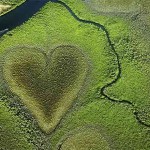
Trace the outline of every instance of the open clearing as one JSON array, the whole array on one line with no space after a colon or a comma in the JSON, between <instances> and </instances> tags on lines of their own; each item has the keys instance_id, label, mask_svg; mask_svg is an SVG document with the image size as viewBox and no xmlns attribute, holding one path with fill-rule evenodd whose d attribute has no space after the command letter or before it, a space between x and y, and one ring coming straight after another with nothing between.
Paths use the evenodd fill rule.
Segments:
<instances>
[{"instance_id":1,"label":"open clearing","mask_svg":"<svg viewBox=\"0 0 150 150\"><path fill-rule=\"evenodd\" d=\"M129 13L133 12L141 10L140 9L140 5L138 0L110 0L112 1L108 0L85 0L85 4L86 2L88 6L95 11L99 12L112 13Z\"/></svg>"},{"instance_id":2,"label":"open clearing","mask_svg":"<svg viewBox=\"0 0 150 150\"><path fill-rule=\"evenodd\" d=\"M108 146L110 146L110 143L108 143L107 138L103 137L103 134L102 136L99 128L98 130L98 127L87 126L85 127L79 128L74 131L73 131L65 137L60 141L57 147L57 149L68 150L88 150L92 148L94 150L109 150L112 149Z\"/></svg>"}]
</instances>

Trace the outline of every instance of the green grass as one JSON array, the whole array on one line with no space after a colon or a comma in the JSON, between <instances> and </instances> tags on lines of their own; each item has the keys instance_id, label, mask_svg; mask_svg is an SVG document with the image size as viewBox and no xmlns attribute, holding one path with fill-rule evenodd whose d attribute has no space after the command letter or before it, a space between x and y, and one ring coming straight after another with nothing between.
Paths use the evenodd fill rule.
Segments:
<instances>
[{"instance_id":1,"label":"green grass","mask_svg":"<svg viewBox=\"0 0 150 150\"><path fill-rule=\"evenodd\" d=\"M140 10L140 8L139 1L137 0L110 0L112 1L106 0L88 0L87 2L85 1L89 7L95 11L100 12L108 12L106 13L110 12L113 13L111 12L116 13L127 13L136 11Z\"/></svg>"},{"instance_id":2,"label":"green grass","mask_svg":"<svg viewBox=\"0 0 150 150\"><path fill-rule=\"evenodd\" d=\"M26 140L30 137L29 136L27 133L26 134L22 128L22 124L23 120L22 120L18 117L7 107L5 103L0 101L0 138L0 146L2 150L20 150L18 149L25 150L33 150L34 148L35 147Z\"/></svg>"},{"instance_id":3,"label":"green grass","mask_svg":"<svg viewBox=\"0 0 150 150\"><path fill-rule=\"evenodd\" d=\"M100 129L97 128L99 127L91 126L84 126L86 127L79 128L74 131L73 131L70 133L60 141L60 144L58 144L58 149L61 145L61 149L64 150L90 150L88 149L95 150L102 150L100 149L106 150L110 150L111 148L109 146L108 139L102 135L101 134Z\"/></svg>"},{"instance_id":4,"label":"green grass","mask_svg":"<svg viewBox=\"0 0 150 150\"><path fill-rule=\"evenodd\" d=\"M132 38L129 42L125 44L125 40L121 40L119 45L117 46L116 47L121 59L120 59L122 66L122 72L121 79L112 87L107 89L107 94L111 96L116 99L124 99L129 100L134 104L136 109L143 114L139 115L143 121L148 123L149 124L150 117L146 118L148 117L145 116L150 115L149 105L150 99L150 92L149 94L150 88L150 78L149 73L150 75L149 60L150 56L149 53L149 49L150 45L148 44L148 40L142 39L142 35L140 34L135 37L134 38L132 33L136 32L137 31L132 31L131 34L132 34ZM120 49L125 49L124 51Z\"/></svg>"},{"instance_id":5,"label":"green grass","mask_svg":"<svg viewBox=\"0 0 150 150\"><path fill-rule=\"evenodd\" d=\"M150 111L149 107L150 99L150 75L149 77L150 71L150 64L149 59L150 61L150 55L149 51L150 47L149 40L150 36L149 35L149 28L150 30L148 7L149 9L148 1L141 1L141 6L142 12L146 12L144 17L143 18L144 13L141 13L138 19L134 22L130 22L128 29L128 35L124 35L120 36L120 34L116 32L116 28L113 28L109 29L109 30L111 37L115 44L116 49L120 57L120 61L122 66L122 70L121 79L114 85L107 90L107 94L113 98L120 100L128 100L134 104L135 106L140 115L139 116L141 120L149 125L150 125Z\"/></svg>"},{"instance_id":6,"label":"green grass","mask_svg":"<svg viewBox=\"0 0 150 150\"><path fill-rule=\"evenodd\" d=\"M95 100L95 102L93 102L85 106L80 107L80 108L73 112L68 114L57 129L55 133L51 135L51 140L50 138L51 146L52 150L56 150L56 145L60 143L60 139L64 139L68 134L68 132L73 132L71 134L73 137L76 136L76 131L75 134L73 131L84 126L92 126L94 125L99 128L101 135L107 140L103 143L104 145L106 141L109 145L110 149L118 149L125 150L129 149L138 150L148 150L150 145L149 146L150 142L149 143L150 138L149 134L145 134L147 133L146 128L144 128L138 124L136 120L132 114L132 109L128 108L128 106L125 106L121 104L120 105L116 104L112 104L103 99ZM90 139L94 138L93 135L88 135L92 138ZM90 128L85 131L90 131ZM69 139L72 140L71 136Z\"/></svg>"},{"instance_id":7,"label":"green grass","mask_svg":"<svg viewBox=\"0 0 150 150\"><path fill-rule=\"evenodd\" d=\"M29 58L33 55L35 55L33 48L39 49L49 57L49 51L61 45L71 45L76 47L81 50L88 62L88 73L83 87L79 92L77 97L74 102L73 106L62 119L62 120L49 140L50 147L55 150L57 145L62 142L64 138L68 136L68 132L73 134L71 138L64 143L64 149L72 142L75 141L80 135L75 131L79 128L87 125L92 126L98 126L100 129L100 133L106 137L111 148L124 150L129 149L144 150L148 150L150 146L149 143L150 138L147 131L148 129L140 125L135 118L133 114L134 108L130 108L129 106L118 104L114 104L106 99L102 99L97 91L99 89L106 84L112 81L116 77L117 71L116 59L108 44L105 34L101 30L96 28L95 26L77 22L69 13L66 9L59 5L54 3L48 3L39 13L28 21L28 22L5 35L0 40L0 51L2 58L6 52L13 51L18 47L32 48L32 52L25 53ZM93 13L89 10L85 3L79 0L74 1L62 0L70 6L77 15L81 18L98 22L104 25L110 33L110 36L119 54L122 65L122 77L116 85L119 84L117 90L113 87L107 91L110 96L120 99L133 98L128 100L130 100L136 104L140 109L148 102L148 93L146 93L148 86L146 83L148 79L145 69L147 65L142 65L142 61L138 62L138 57L134 62L132 59L133 48L137 43L128 37L132 37L129 32L130 30L127 23L123 20L115 17L100 16ZM83 136L83 142L76 146L80 147L84 142L84 137L88 137L89 129ZM5 89L1 85L1 95L7 96ZM33 90L31 94L35 95L38 88ZM55 70L53 77L61 71ZM141 86L144 88L144 94L140 92ZM54 52L55 56L60 59L58 53ZM137 54L141 53L140 49L141 45L138 45L139 50ZM98 138L90 134L91 139ZM139 70L139 66L142 67L142 74ZM55 66L60 66L62 65L56 62ZM40 80L39 85L41 85L44 80ZM42 59L43 55L40 53L41 56L38 60ZM19 51L17 56L14 55L14 59L20 54ZM20 61L24 59L24 55L21 57ZM36 74L40 72L37 68ZM2 69L3 61L1 63L1 67ZM34 70L36 67L30 67ZM142 98L142 103L140 102L140 98ZM0 81L3 82L3 77ZM62 81L62 78L57 81ZM47 82L46 85L50 86ZM26 62L29 59L25 59ZM36 59L36 65L38 64ZM28 85L28 82L24 83ZM29 108L32 105L28 105ZM105 142L102 142L105 146ZM142 40L143 46L144 44ZM9 89L7 89L10 93Z\"/></svg>"},{"instance_id":8,"label":"green grass","mask_svg":"<svg viewBox=\"0 0 150 150\"><path fill-rule=\"evenodd\" d=\"M150 96L149 90L150 92L150 75L149 77L150 72L149 61L150 57L149 52L150 45L149 42L149 38L147 28L149 27L147 23L145 27L146 28L142 27L140 29L140 23L139 25L140 20L134 23L138 23L139 27L135 26L136 25L132 22L125 21L124 23L123 21L124 20L113 17L113 19L109 19L109 15L107 18L106 22L103 22L103 19L107 16L103 17L99 15L94 14L90 14L87 8L86 7L82 7L83 9L80 8L83 5L85 4L79 4L77 0L76 3L72 3L67 0L62 1L67 2L70 7L73 8L78 16L99 22L106 26L110 34L110 36L119 56L122 68L121 78L120 78L116 84L111 87L107 89L107 94L112 98L114 98L120 100L127 100L131 102L135 105L135 109L141 114L139 116L144 123L150 124L150 112L149 108ZM148 12L149 4L148 6L149 1L139 2L142 6L143 11ZM146 33L143 31L141 31L145 29L147 31ZM83 11L77 11L77 9ZM150 15L147 13L147 17Z\"/></svg>"}]
</instances>

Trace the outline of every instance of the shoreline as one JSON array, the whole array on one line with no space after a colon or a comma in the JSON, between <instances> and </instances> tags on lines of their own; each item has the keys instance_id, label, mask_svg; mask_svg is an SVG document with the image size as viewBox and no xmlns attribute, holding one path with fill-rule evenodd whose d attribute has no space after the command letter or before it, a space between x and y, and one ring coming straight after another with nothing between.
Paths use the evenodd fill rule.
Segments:
<instances>
[{"instance_id":1,"label":"shoreline","mask_svg":"<svg viewBox=\"0 0 150 150\"><path fill-rule=\"evenodd\" d=\"M0 17L3 16L8 13L12 11L21 5L26 2L26 0L22 0L21 2L17 4L9 3L0 3L0 5L10 5L11 6L10 9L7 10L1 13L0 12Z\"/></svg>"}]
</instances>

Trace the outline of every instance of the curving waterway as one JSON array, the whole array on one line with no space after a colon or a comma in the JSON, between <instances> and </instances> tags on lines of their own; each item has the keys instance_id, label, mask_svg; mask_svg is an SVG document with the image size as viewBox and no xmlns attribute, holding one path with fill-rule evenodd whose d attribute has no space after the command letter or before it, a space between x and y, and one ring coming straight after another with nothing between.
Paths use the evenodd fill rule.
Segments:
<instances>
[{"instance_id":1,"label":"curving waterway","mask_svg":"<svg viewBox=\"0 0 150 150\"><path fill-rule=\"evenodd\" d=\"M11 30L29 20L29 18L30 18L37 12L48 2L50 1L48 0L26 0L24 3L17 7L13 10L1 16L0 17L0 36L1 36L7 32L7 31Z\"/></svg>"},{"instance_id":2,"label":"curving waterway","mask_svg":"<svg viewBox=\"0 0 150 150\"><path fill-rule=\"evenodd\" d=\"M105 90L109 87L116 83L121 77L122 70L121 65L121 64L118 53L117 53L113 44L110 38L110 36L108 30L101 24L93 21L81 19L79 18L67 4L61 1L57 0L26 0L23 4L17 7L13 10L4 15L0 16L0 36L4 35L8 31L13 29L18 26L19 26L25 22L29 19L37 12L48 2L50 1L58 4L61 5L67 9L74 18L75 19L80 22L87 24L90 24L95 26L103 31L104 31L105 34L110 47L116 57L117 61L118 73L115 78L114 80L113 80L109 83L103 86L100 90L100 94L102 95L108 100L115 103L124 103L129 105L133 107L135 110L133 113L137 121L142 125L147 126L145 127L150 127L150 125L144 122L138 117L138 113L135 108L134 104L129 100L119 100L111 98L110 96L106 94Z\"/></svg>"},{"instance_id":3,"label":"curving waterway","mask_svg":"<svg viewBox=\"0 0 150 150\"><path fill-rule=\"evenodd\" d=\"M66 8L75 19L80 22L93 25L105 32L106 38L107 36L107 40L111 49L116 57L117 61L118 74L116 75L115 79L103 86L100 90L100 94L110 101L116 103L122 103L127 104L133 107L134 108L134 112L133 113L135 117L138 122L139 123L144 126L149 127L150 127L150 125L148 124L147 124L141 120L138 116L138 111L137 113L136 108L133 103L129 100L120 100L111 98L110 96L106 94L105 89L106 91L106 88L110 87L118 81L121 77L122 69L121 64L118 53L117 52L114 46L114 45L111 40L110 37L108 30L101 24L93 21L81 19L79 18L67 4L61 1L57 0L55 0L55 3L57 3L61 5Z\"/></svg>"}]
</instances>

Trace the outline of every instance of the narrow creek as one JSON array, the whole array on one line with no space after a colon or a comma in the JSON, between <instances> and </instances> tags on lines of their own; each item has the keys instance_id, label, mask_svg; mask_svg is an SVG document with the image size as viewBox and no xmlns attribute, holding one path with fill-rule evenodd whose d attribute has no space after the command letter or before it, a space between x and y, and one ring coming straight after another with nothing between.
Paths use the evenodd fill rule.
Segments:
<instances>
[{"instance_id":1,"label":"narrow creek","mask_svg":"<svg viewBox=\"0 0 150 150\"><path fill-rule=\"evenodd\" d=\"M105 32L106 37L110 47L115 55L117 60L117 63L118 73L114 79L115 80L113 80L109 83L108 83L101 88L100 87L100 91L99 89L101 95L103 96L108 100L115 103L122 103L130 105L133 109L134 108L133 114L138 122L140 124L146 127L150 127L150 125L145 123L146 122L144 122L139 118L138 111L137 112L136 108L133 103L129 100L120 100L111 98L110 96L105 93L107 92L105 92L108 87L110 87L118 81L121 77L122 70L121 63L119 57L119 55L116 50L113 43L112 43L108 30L101 24L93 21L81 19L79 18L67 4L61 1L57 0L53 0L53 2L61 5L66 8L75 19L80 22L93 25Z\"/></svg>"},{"instance_id":2,"label":"narrow creek","mask_svg":"<svg viewBox=\"0 0 150 150\"><path fill-rule=\"evenodd\" d=\"M29 20L32 16L40 10L46 3L50 1L63 6L64 7L70 12L71 16L75 18L77 21L88 24L96 26L97 28L102 30L105 34L110 47L114 54L115 54L117 61L118 74L116 75L115 79L105 85L99 90L101 95L102 95L108 100L115 103L122 103L127 104L133 107L134 108L134 112L133 113L136 119L140 124L145 126L146 127L150 127L150 125L144 122L138 117L138 113L134 105L131 101L127 100L119 100L111 98L110 96L105 93L106 89L116 83L121 77L122 70L121 65L121 64L118 53L117 53L113 43L112 43L108 30L101 24L93 21L81 19L79 18L67 4L61 1L57 0L26 0L23 4L17 7L13 10L4 15L0 16L0 37L5 34L9 31Z\"/></svg>"}]
</instances>

